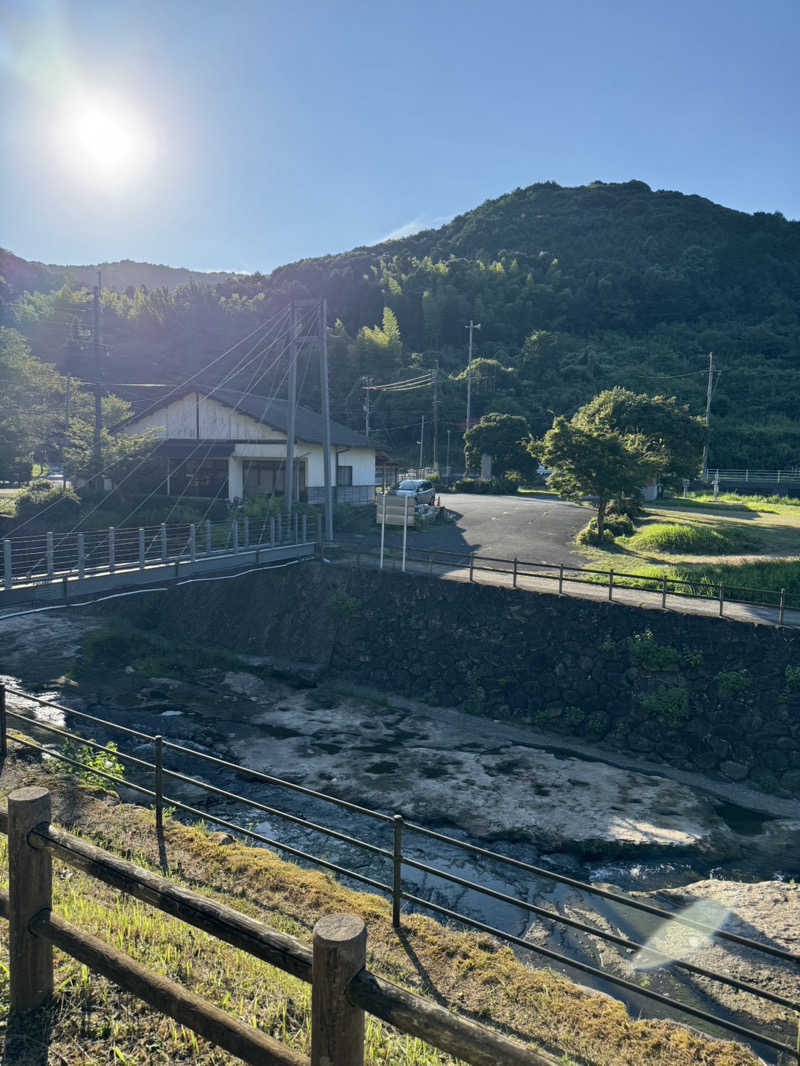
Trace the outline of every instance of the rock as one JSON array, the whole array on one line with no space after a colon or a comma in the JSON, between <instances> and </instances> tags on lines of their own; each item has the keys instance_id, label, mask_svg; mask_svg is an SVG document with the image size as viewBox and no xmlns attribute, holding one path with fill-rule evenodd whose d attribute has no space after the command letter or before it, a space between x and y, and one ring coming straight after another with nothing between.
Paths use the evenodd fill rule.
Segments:
<instances>
[{"instance_id":1,"label":"rock","mask_svg":"<svg viewBox=\"0 0 800 1066\"><path fill-rule=\"evenodd\" d=\"M720 772L731 780L737 781L744 780L748 774L748 767L740 763L730 761L726 761L720 764Z\"/></svg>"},{"instance_id":2,"label":"rock","mask_svg":"<svg viewBox=\"0 0 800 1066\"><path fill-rule=\"evenodd\" d=\"M130 665L126 665L125 669L124 667L124 672L127 674L131 674L135 673L134 667Z\"/></svg>"},{"instance_id":3,"label":"rock","mask_svg":"<svg viewBox=\"0 0 800 1066\"><path fill-rule=\"evenodd\" d=\"M225 846L234 843L234 838L231 834L220 831L210 833L208 839L211 841L221 846Z\"/></svg>"}]
</instances>

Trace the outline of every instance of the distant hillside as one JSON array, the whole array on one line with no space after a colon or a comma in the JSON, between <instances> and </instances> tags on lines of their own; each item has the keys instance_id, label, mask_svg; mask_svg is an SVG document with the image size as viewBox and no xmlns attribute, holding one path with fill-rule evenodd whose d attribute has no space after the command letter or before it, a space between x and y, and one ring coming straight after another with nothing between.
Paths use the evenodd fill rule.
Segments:
<instances>
[{"instance_id":1,"label":"distant hillside","mask_svg":"<svg viewBox=\"0 0 800 1066\"><path fill-rule=\"evenodd\" d=\"M69 282L76 286L94 286L97 282L97 271L102 270L102 287L119 292L144 286L149 289L165 288L173 290L190 283L214 285L236 275L223 272L202 272L128 260L90 265L56 265L27 261L0 247L0 278L4 279L12 298L26 291L50 292Z\"/></svg>"},{"instance_id":2,"label":"distant hillside","mask_svg":"<svg viewBox=\"0 0 800 1066\"><path fill-rule=\"evenodd\" d=\"M362 376L385 382L438 364L442 423L459 437L464 417L465 325L471 318L482 325L476 337L473 416L492 409L526 416L535 434L545 431L555 413L569 413L603 388L619 383L642 392L675 394L698 414L704 412L707 357L712 350L721 373L715 380L710 461L719 466L782 467L800 464L800 224L776 214L737 212L697 196L651 189L641 181L565 188L546 181L486 202L439 228L375 246L289 264L268 275L213 276L125 262L111 266L103 281L124 295L104 294L104 336L110 348L108 380L178 380L212 358L292 295L328 296L332 393L336 417L357 427L362 423ZM40 357L63 363L66 323L88 313L90 294L51 291L49 296L16 297L6 307L4 322L23 331ZM430 396L416 392L376 398L371 424L389 448L412 457L420 414L430 412ZM114 283L113 268L168 272L169 281L145 280L151 292L124 296L125 285ZM56 269L15 259L19 288L57 285ZM154 290L164 284L179 284L183 275L208 283L195 291L179 290L166 297ZM281 365L258 388L277 388L285 370ZM307 380L308 402L316 402L313 372Z\"/></svg>"}]
</instances>

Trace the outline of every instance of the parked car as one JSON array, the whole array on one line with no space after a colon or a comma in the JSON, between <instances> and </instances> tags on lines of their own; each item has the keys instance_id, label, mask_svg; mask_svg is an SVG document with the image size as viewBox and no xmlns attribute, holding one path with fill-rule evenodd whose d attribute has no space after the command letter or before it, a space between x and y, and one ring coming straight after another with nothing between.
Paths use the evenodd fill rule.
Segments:
<instances>
[{"instance_id":1,"label":"parked car","mask_svg":"<svg viewBox=\"0 0 800 1066\"><path fill-rule=\"evenodd\" d=\"M414 479L407 479L402 481L396 486L391 491L393 495L413 497L415 503L433 504L436 496L436 491L432 483L426 480Z\"/></svg>"}]
</instances>

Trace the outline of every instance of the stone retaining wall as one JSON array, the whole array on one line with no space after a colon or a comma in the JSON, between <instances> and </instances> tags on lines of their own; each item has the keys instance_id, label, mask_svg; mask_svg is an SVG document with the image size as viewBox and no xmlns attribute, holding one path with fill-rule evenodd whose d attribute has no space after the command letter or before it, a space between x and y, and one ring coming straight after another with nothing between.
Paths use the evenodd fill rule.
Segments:
<instances>
[{"instance_id":1,"label":"stone retaining wall","mask_svg":"<svg viewBox=\"0 0 800 1066\"><path fill-rule=\"evenodd\" d=\"M714 773L784 795L800 796L800 635L792 630L572 598L314 563L226 582L193 585L143 603L123 600L108 604L109 613L122 614L160 631L282 661L323 664L332 675L440 705L454 706L488 718L516 721L685 768Z\"/></svg>"}]
</instances>

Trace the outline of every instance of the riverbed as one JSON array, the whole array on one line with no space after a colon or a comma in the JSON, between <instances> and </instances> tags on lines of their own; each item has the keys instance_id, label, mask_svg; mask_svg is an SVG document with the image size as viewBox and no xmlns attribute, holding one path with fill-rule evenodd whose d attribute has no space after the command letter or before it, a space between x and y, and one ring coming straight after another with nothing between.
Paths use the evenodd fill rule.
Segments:
<instances>
[{"instance_id":1,"label":"riverbed","mask_svg":"<svg viewBox=\"0 0 800 1066\"><path fill-rule=\"evenodd\" d=\"M393 826L388 821L326 803L308 794L259 781L189 754L211 755L371 809L536 867L631 893L644 893L673 911L702 899L714 902L727 928L743 924L748 934L800 951L800 896L793 880L800 877L800 804L765 797L740 804L716 782L687 782L595 751L568 751L562 742L507 725L382 694L354 692L323 682L309 687L268 675L257 661L198 669L192 676L149 676L127 661L72 682L65 677L87 633L99 624L91 615L64 612L0 622L4 644L2 670L8 683L72 708L181 745L186 752L165 751L166 768L373 845L370 850L172 778L165 779L166 794L211 816L251 830L280 849L294 849L383 884L391 883L391 860L373 849L392 850ZM463 880L607 930L625 929L644 939L657 931L652 921L637 924L632 908L615 909L531 871L423 835L406 824L403 855ZM631 979L630 954L531 914L521 907L404 864L403 890L542 947ZM762 1013L757 1005L672 976L662 968L647 976L647 985L685 1003L710 1005L723 1017L757 1027L762 1022L791 1042L791 1022L785 1011ZM768 987L797 998L799 977L781 964L763 964L728 952L716 958L716 967L746 974L757 969ZM8 707L38 720L86 732L70 716L9 695ZM619 996L619 989L565 964L558 967L578 980ZM631 1009L657 1015L670 1012L638 995L623 995ZM138 740L119 747L140 758L151 759L152 744ZM111 731L96 726L90 735L101 741L120 740ZM694 945L692 958L712 956L709 941ZM541 965L541 956L517 946L518 953Z\"/></svg>"}]
</instances>

